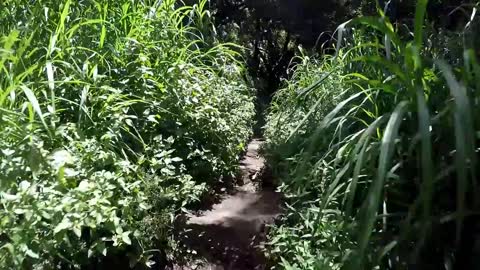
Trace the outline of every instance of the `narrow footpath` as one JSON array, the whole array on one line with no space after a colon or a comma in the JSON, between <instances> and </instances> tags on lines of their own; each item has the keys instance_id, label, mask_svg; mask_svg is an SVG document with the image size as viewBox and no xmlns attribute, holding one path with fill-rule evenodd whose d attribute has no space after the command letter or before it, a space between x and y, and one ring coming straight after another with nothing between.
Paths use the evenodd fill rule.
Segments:
<instances>
[{"instance_id":1,"label":"narrow footpath","mask_svg":"<svg viewBox=\"0 0 480 270\"><path fill-rule=\"evenodd\" d=\"M258 154L263 141L254 138L249 144L246 152L240 162L240 168L241 174L237 180L233 192L223 195L219 203L212 205L209 209L194 215L189 216L186 220L184 226L178 236L182 244L194 254L194 258L182 265L175 265L173 270L188 270L192 269L203 270L235 270L266 269L266 261L260 247L266 237L266 225L271 224L280 213L280 204L281 196L270 187L271 180L265 172L265 160Z\"/></svg>"}]
</instances>

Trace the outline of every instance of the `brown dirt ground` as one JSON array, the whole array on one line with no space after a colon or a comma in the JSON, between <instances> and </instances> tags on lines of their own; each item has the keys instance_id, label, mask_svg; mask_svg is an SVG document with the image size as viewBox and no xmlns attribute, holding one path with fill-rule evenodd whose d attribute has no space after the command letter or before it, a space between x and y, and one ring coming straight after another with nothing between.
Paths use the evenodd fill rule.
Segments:
<instances>
[{"instance_id":1,"label":"brown dirt ground","mask_svg":"<svg viewBox=\"0 0 480 270\"><path fill-rule=\"evenodd\" d=\"M218 203L211 206L208 210L195 214L186 215L178 226L177 239L194 255L184 261L173 266L173 270L188 270L192 269L205 270L234 270L267 269L266 260L259 246L266 239L265 224L272 224L281 211L281 195L275 191L262 188L262 182L271 180L265 179L265 162L258 152L263 142L258 139L254 139L249 144L246 152L240 162L240 168L241 174L233 191L229 194L223 195Z\"/></svg>"}]
</instances>

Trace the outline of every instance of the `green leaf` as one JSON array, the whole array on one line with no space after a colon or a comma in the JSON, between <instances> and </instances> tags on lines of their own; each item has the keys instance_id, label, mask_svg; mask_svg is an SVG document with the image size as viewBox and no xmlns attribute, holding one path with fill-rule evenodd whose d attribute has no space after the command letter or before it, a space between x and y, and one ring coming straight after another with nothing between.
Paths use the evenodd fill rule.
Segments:
<instances>
[{"instance_id":1,"label":"green leaf","mask_svg":"<svg viewBox=\"0 0 480 270\"><path fill-rule=\"evenodd\" d=\"M456 222L456 233L457 241L459 241L463 225L466 208L466 200L465 196L468 189L468 181L469 171L471 171L471 175L472 186L476 189L476 179L475 175L476 163L476 158L474 132L470 102L467 93L466 88L457 81L450 67L443 61L437 59L436 63L441 70L446 80L455 104L454 111L455 135L455 143L456 147L455 160L455 166L457 174L457 210L458 214Z\"/></svg>"},{"instance_id":2,"label":"green leaf","mask_svg":"<svg viewBox=\"0 0 480 270\"><path fill-rule=\"evenodd\" d=\"M130 231L125 231L127 232L123 232L122 235L122 241L127 244L130 245L131 245L131 239L129 237Z\"/></svg>"},{"instance_id":3,"label":"green leaf","mask_svg":"<svg viewBox=\"0 0 480 270\"><path fill-rule=\"evenodd\" d=\"M428 221L430 219L431 207L431 203L433 194L434 174L434 167L432 157L431 130L430 132L431 127L430 116L426 102L423 89L418 88L416 89L417 95L417 100L419 125L419 129L422 143L421 147L422 173L422 186L420 194L420 197L423 203L423 221L424 223L423 234L426 233Z\"/></svg>"},{"instance_id":4,"label":"green leaf","mask_svg":"<svg viewBox=\"0 0 480 270\"><path fill-rule=\"evenodd\" d=\"M69 152L63 149L62 149L54 151L49 157L50 163L53 169L58 170L68 164L73 164L73 158Z\"/></svg>"},{"instance_id":5,"label":"green leaf","mask_svg":"<svg viewBox=\"0 0 480 270\"><path fill-rule=\"evenodd\" d=\"M15 201L20 199L21 197L20 195L14 194L9 194L4 192L0 192L0 195L4 200L9 201Z\"/></svg>"},{"instance_id":6,"label":"green leaf","mask_svg":"<svg viewBox=\"0 0 480 270\"><path fill-rule=\"evenodd\" d=\"M68 229L73 225L70 221L69 219L65 218L54 228L53 233L56 234L64 230Z\"/></svg>"},{"instance_id":7,"label":"green leaf","mask_svg":"<svg viewBox=\"0 0 480 270\"><path fill-rule=\"evenodd\" d=\"M25 252L26 255L30 257L35 259L39 259L40 257L38 253L36 253L30 249L27 248L27 250Z\"/></svg>"},{"instance_id":8,"label":"green leaf","mask_svg":"<svg viewBox=\"0 0 480 270\"><path fill-rule=\"evenodd\" d=\"M346 216L348 217L352 215L353 204L354 200L360 172L362 168L365 161L365 153L370 140L371 136L384 121L386 119L385 116L381 116L374 121L363 133L356 145L352 155L356 158L356 163L354 168L353 177L351 182L347 190L346 195L347 196L346 203Z\"/></svg>"},{"instance_id":9,"label":"green leaf","mask_svg":"<svg viewBox=\"0 0 480 270\"><path fill-rule=\"evenodd\" d=\"M396 140L398 136L398 131L404 114L408 104L408 101L402 101L397 105L390 118L385 131L380 149L380 155L378 165L377 175L371 186L367 197L364 203L365 207L365 212L361 222L361 227L359 232L358 245L358 253L350 267L357 267L357 269L363 269L363 262L364 254L367 248L371 235L373 231L378 209L380 204L380 200L384 192L382 192L384 184L391 161Z\"/></svg>"},{"instance_id":10,"label":"green leaf","mask_svg":"<svg viewBox=\"0 0 480 270\"><path fill-rule=\"evenodd\" d=\"M46 70L48 82L48 86L50 90L54 90L54 74L53 70L52 63L51 61L47 61L46 66Z\"/></svg>"},{"instance_id":11,"label":"green leaf","mask_svg":"<svg viewBox=\"0 0 480 270\"><path fill-rule=\"evenodd\" d=\"M49 135L52 137L52 135L48 126L45 121L44 116L42 112L38 101L35 95L30 88L29 88L24 85L22 85L21 88L34 110L36 112Z\"/></svg>"},{"instance_id":12,"label":"green leaf","mask_svg":"<svg viewBox=\"0 0 480 270\"><path fill-rule=\"evenodd\" d=\"M418 0L416 6L415 16L414 33L414 40L415 46L420 49L423 43L423 31L424 19L428 2L428 0Z\"/></svg>"},{"instance_id":13,"label":"green leaf","mask_svg":"<svg viewBox=\"0 0 480 270\"><path fill-rule=\"evenodd\" d=\"M80 225L74 225L72 229L75 235L80 238L82 234L81 227Z\"/></svg>"},{"instance_id":14,"label":"green leaf","mask_svg":"<svg viewBox=\"0 0 480 270\"><path fill-rule=\"evenodd\" d=\"M0 247L0 249L4 249L8 250L9 253L13 256L15 256L15 249L13 245L14 244L8 243L4 244L4 245Z\"/></svg>"}]
</instances>

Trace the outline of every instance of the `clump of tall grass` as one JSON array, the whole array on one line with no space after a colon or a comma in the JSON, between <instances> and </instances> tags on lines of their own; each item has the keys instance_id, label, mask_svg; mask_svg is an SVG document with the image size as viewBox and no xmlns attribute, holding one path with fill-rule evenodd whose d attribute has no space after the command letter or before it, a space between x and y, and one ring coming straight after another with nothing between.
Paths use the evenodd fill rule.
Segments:
<instances>
[{"instance_id":1,"label":"clump of tall grass","mask_svg":"<svg viewBox=\"0 0 480 270\"><path fill-rule=\"evenodd\" d=\"M380 9L378 17L357 18L338 27L337 54L333 57L307 60L296 69L294 78L277 95L269 115L266 128L268 160L274 168L281 164L278 174L289 197L290 213L285 216L284 224L273 230L271 238L272 256L288 269L374 269L395 269L412 265L422 269L440 269L445 266L466 269L475 267L476 239L478 220L478 132L480 128L478 109L480 69L475 51L476 7L471 6L472 16L463 33L448 33L450 39L464 39L462 55L452 55L457 48L448 48L431 43L432 39L426 35L424 20L427 1L419 0L417 6L413 28L409 35L400 34L406 26L393 25Z\"/></svg>"},{"instance_id":2,"label":"clump of tall grass","mask_svg":"<svg viewBox=\"0 0 480 270\"><path fill-rule=\"evenodd\" d=\"M168 250L172 220L179 211L198 199L206 187L222 175L233 173L238 155L251 132L250 127L254 112L253 93L243 79L243 68L238 61L239 49L236 45L221 43L216 40L208 12L204 8L206 1L190 6L179 5L176 1L49 1L8 0L0 4L0 269L71 269L100 266L106 256L118 256L121 266L148 263L151 258Z\"/></svg>"}]
</instances>

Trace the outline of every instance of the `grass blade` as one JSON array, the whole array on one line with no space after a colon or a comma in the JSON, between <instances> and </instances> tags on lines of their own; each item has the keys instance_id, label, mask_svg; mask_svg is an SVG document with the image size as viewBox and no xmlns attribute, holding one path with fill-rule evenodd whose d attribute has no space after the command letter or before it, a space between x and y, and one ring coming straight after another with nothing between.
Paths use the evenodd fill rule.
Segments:
<instances>
[{"instance_id":1,"label":"grass blade","mask_svg":"<svg viewBox=\"0 0 480 270\"><path fill-rule=\"evenodd\" d=\"M45 120L38 101L35 95L31 89L23 85L22 84L21 88L23 91L28 100L36 114L39 116L40 121L41 121L50 137L52 137L52 135L48 126Z\"/></svg>"},{"instance_id":2,"label":"grass blade","mask_svg":"<svg viewBox=\"0 0 480 270\"><path fill-rule=\"evenodd\" d=\"M352 213L353 203L355 196L356 189L361 169L365 160L364 155L365 157L365 152L369 142L370 137L385 120L386 119L383 115L374 121L363 133L357 144L353 152L353 155L356 156L356 162L351 183L346 193L346 217L351 216Z\"/></svg>"},{"instance_id":3,"label":"grass blade","mask_svg":"<svg viewBox=\"0 0 480 270\"><path fill-rule=\"evenodd\" d=\"M426 233L427 228L430 217L433 191L433 178L434 167L432 158L431 129L430 117L423 90L417 87L416 93L417 92L418 122L421 140L421 151L422 173L422 184L420 196L423 203L423 234Z\"/></svg>"},{"instance_id":4,"label":"grass blade","mask_svg":"<svg viewBox=\"0 0 480 270\"><path fill-rule=\"evenodd\" d=\"M452 70L445 62L439 60L435 62L439 67L443 74L447 82L450 92L454 99L455 146L456 144L455 162L457 173L457 207L458 215L456 221L456 233L457 243L459 243L466 209L466 200L465 196L468 188L468 174L469 166L472 171L475 166L475 150L473 122L471 116L471 108L465 87L456 80ZM472 179L472 181L476 181L476 179Z\"/></svg>"},{"instance_id":5,"label":"grass blade","mask_svg":"<svg viewBox=\"0 0 480 270\"><path fill-rule=\"evenodd\" d=\"M424 19L428 2L428 0L418 0L417 2L415 15L414 34L414 43L417 48L421 48L423 41L423 31Z\"/></svg>"},{"instance_id":6,"label":"grass blade","mask_svg":"<svg viewBox=\"0 0 480 270\"><path fill-rule=\"evenodd\" d=\"M363 260L364 254L369 242L371 234L374 230L374 226L382 194L383 187L392 158L396 140L398 136L398 131L404 114L408 104L408 101L402 101L397 105L388 122L382 141L380 149L380 154L377 173L377 177L370 188L368 197L365 202L365 211L364 216L361 222L361 228L359 232L358 248L358 252L355 264L350 266L356 269L363 269Z\"/></svg>"}]
</instances>

